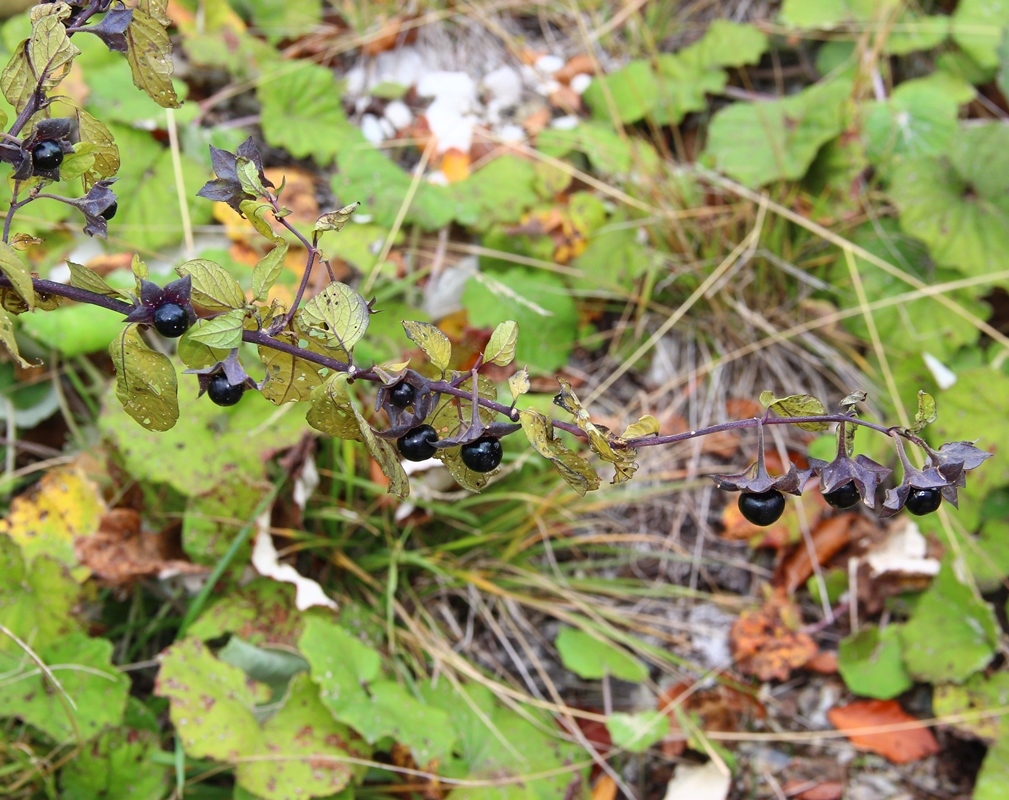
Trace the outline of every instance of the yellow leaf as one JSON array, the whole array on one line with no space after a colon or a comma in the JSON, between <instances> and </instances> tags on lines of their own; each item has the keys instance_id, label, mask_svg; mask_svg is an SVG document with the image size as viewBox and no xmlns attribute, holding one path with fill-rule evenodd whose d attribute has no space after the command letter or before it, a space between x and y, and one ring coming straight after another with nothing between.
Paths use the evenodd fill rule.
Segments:
<instances>
[{"instance_id":1,"label":"yellow leaf","mask_svg":"<svg viewBox=\"0 0 1009 800\"><path fill-rule=\"evenodd\" d=\"M7 534L19 545L25 558L29 562L39 555L47 555L70 567L78 566L74 548L75 538L92 535L97 529L106 506L97 486L88 477L80 466L73 465L52 470L44 474L39 483L28 492L15 498L12 502L6 519L0 520L0 534ZM83 569L83 574L74 576L81 580L87 577L87 571Z\"/></svg>"}]
</instances>

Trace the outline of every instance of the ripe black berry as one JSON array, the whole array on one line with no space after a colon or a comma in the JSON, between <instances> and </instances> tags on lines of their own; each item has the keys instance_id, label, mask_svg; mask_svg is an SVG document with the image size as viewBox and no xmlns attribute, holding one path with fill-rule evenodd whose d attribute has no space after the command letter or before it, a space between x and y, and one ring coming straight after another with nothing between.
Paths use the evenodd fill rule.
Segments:
<instances>
[{"instance_id":1,"label":"ripe black berry","mask_svg":"<svg viewBox=\"0 0 1009 800\"><path fill-rule=\"evenodd\" d=\"M837 509L848 509L853 507L861 500L859 492L853 481L849 482L823 495L824 498L828 504Z\"/></svg>"},{"instance_id":2,"label":"ripe black berry","mask_svg":"<svg viewBox=\"0 0 1009 800\"><path fill-rule=\"evenodd\" d=\"M106 209L101 212L100 216L107 221L112 219L116 214L118 209L118 205L116 201L113 201Z\"/></svg>"},{"instance_id":3,"label":"ripe black berry","mask_svg":"<svg viewBox=\"0 0 1009 800\"><path fill-rule=\"evenodd\" d=\"M738 507L744 518L755 525L764 526L771 525L781 517L785 507L785 501L782 493L774 489L759 493L744 493L739 496Z\"/></svg>"},{"instance_id":4,"label":"ripe black berry","mask_svg":"<svg viewBox=\"0 0 1009 800\"><path fill-rule=\"evenodd\" d=\"M231 384L226 376L222 372L212 376L207 387L207 393L212 402L217 405L226 407L235 405L240 401L246 388L243 383Z\"/></svg>"},{"instance_id":5,"label":"ripe black berry","mask_svg":"<svg viewBox=\"0 0 1009 800\"><path fill-rule=\"evenodd\" d=\"M44 140L35 145L32 151L32 163L35 170L51 171L57 169L62 163L64 156L62 148L56 141L50 140Z\"/></svg>"},{"instance_id":6,"label":"ripe black berry","mask_svg":"<svg viewBox=\"0 0 1009 800\"><path fill-rule=\"evenodd\" d=\"M433 457L437 450L432 445L437 439L437 432L429 425L421 425L404 434L397 442L397 448L404 458L410 461L420 462Z\"/></svg>"},{"instance_id":7,"label":"ripe black berry","mask_svg":"<svg viewBox=\"0 0 1009 800\"><path fill-rule=\"evenodd\" d=\"M393 387L389 392L389 400L392 405L398 408L404 409L414 403L416 393L415 388L411 385L404 382L400 382Z\"/></svg>"},{"instance_id":8,"label":"ripe black berry","mask_svg":"<svg viewBox=\"0 0 1009 800\"><path fill-rule=\"evenodd\" d=\"M918 516L926 515L937 510L941 503L942 497L939 489L933 488L916 488L912 487L905 503L905 508L911 513Z\"/></svg>"},{"instance_id":9,"label":"ripe black berry","mask_svg":"<svg viewBox=\"0 0 1009 800\"><path fill-rule=\"evenodd\" d=\"M167 338L178 338L190 327L190 320L186 309L175 303L168 302L156 308L153 314L153 324L158 333Z\"/></svg>"},{"instance_id":10,"label":"ripe black berry","mask_svg":"<svg viewBox=\"0 0 1009 800\"><path fill-rule=\"evenodd\" d=\"M471 470L482 473L487 473L498 467L502 460L503 449L499 439L492 436L484 436L461 447L461 457L464 464Z\"/></svg>"}]
</instances>

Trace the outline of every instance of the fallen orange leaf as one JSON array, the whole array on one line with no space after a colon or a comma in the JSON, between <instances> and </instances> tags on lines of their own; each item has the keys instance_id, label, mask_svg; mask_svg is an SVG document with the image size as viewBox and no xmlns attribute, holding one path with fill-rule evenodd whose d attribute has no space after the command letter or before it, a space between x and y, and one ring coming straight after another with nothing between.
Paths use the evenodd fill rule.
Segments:
<instances>
[{"instance_id":1,"label":"fallen orange leaf","mask_svg":"<svg viewBox=\"0 0 1009 800\"><path fill-rule=\"evenodd\" d=\"M803 585L814 572L814 556L817 566L823 566L835 555L848 545L852 532L862 518L856 513L846 513L823 521L814 528L811 534L814 552L811 557L810 549L804 541L799 541L778 565L773 581L774 585L784 588L789 593Z\"/></svg>"},{"instance_id":2,"label":"fallen orange leaf","mask_svg":"<svg viewBox=\"0 0 1009 800\"><path fill-rule=\"evenodd\" d=\"M907 713L896 700L859 700L842 707L833 708L827 712L828 719L838 730L845 732L851 743L857 747L879 754L896 764L908 763L938 753L940 748L931 730L925 727L914 727L877 733L867 732L870 729L918 722L916 718Z\"/></svg>"},{"instance_id":3,"label":"fallen orange leaf","mask_svg":"<svg viewBox=\"0 0 1009 800\"><path fill-rule=\"evenodd\" d=\"M744 611L734 623L730 632L730 644L734 661L742 672L753 675L762 681L777 680L786 680L793 670L803 666L818 652L818 648L810 636L798 630L801 620L798 610L782 592L777 592L768 597L763 607L755 610Z\"/></svg>"},{"instance_id":4,"label":"fallen orange leaf","mask_svg":"<svg viewBox=\"0 0 1009 800\"><path fill-rule=\"evenodd\" d=\"M603 774L599 778L592 789L592 800L615 800L617 793L617 787L614 781L609 775Z\"/></svg>"},{"instance_id":5,"label":"fallen orange leaf","mask_svg":"<svg viewBox=\"0 0 1009 800\"><path fill-rule=\"evenodd\" d=\"M470 173L470 160L469 155L455 148L451 148L443 155L440 166L442 172L449 183L455 183L466 179Z\"/></svg>"}]
</instances>

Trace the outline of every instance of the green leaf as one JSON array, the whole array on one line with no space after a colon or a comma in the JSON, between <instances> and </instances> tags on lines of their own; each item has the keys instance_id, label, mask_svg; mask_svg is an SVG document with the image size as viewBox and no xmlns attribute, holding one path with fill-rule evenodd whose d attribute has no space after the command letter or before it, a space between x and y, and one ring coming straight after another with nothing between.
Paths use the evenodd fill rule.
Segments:
<instances>
[{"instance_id":1,"label":"green leaf","mask_svg":"<svg viewBox=\"0 0 1009 800\"><path fill-rule=\"evenodd\" d=\"M293 446L309 430L299 413L278 414L276 408L255 392L247 392L239 405L224 409L203 398L197 398L198 386L196 380L184 380L179 388L180 421L173 429L159 434L143 430L109 397L105 398L104 409L99 420L99 429L115 448L124 468L138 481L167 485L186 497L205 493L232 473L245 476L251 482L265 478L265 453ZM267 431L270 435L250 437L250 431Z\"/></svg>"},{"instance_id":2,"label":"green leaf","mask_svg":"<svg viewBox=\"0 0 1009 800\"><path fill-rule=\"evenodd\" d=\"M826 415L826 409L818 399L809 395L793 395L782 398L775 398L771 392L765 391L760 394L760 401L762 405L775 413L779 417L788 418ZM830 425L821 422L797 423L798 428L809 431L816 432L827 430Z\"/></svg>"},{"instance_id":3,"label":"green leaf","mask_svg":"<svg viewBox=\"0 0 1009 800\"><path fill-rule=\"evenodd\" d=\"M960 347L977 342L978 330L970 321L951 313L933 296L928 295L911 300L905 297L890 305L872 310L872 317L881 341L886 342L891 352L918 355L927 351L943 362L953 358ZM901 232L895 219L882 219L858 227L850 235L854 243L928 284L952 281L961 277L948 268L936 268L931 262L926 249L921 242ZM913 290L905 281L856 256L855 263L867 297L874 302L900 297ZM837 292L838 304L845 309L860 308L848 265L841 257L831 269L828 279ZM976 288L948 290L944 295L983 319L989 313ZM868 343L871 339L864 313L846 316L843 325L847 331ZM941 326L935 323L942 318Z\"/></svg>"},{"instance_id":4,"label":"green leaf","mask_svg":"<svg viewBox=\"0 0 1009 800\"><path fill-rule=\"evenodd\" d=\"M608 121L592 121L584 122L570 130L547 128L537 136L537 149L544 154L557 158L563 158L573 151L581 152L587 157L592 167L605 175L628 174L632 169L637 141L618 135Z\"/></svg>"},{"instance_id":5,"label":"green leaf","mask_svg":"<svg viewBox=\"0 0 1009 800\"><path fill-rule=\"evenodd\" d=\"M315 429L327 435L340 439L359 441L363 438L358 420L354 412L347 384L347 377L345 373L337 373L313 391L311 397L312 404L306 416L307 422Z\"/></svg>"},{"instance_id":6,"label":"green leaf","mask_svg":"<svg viewBox=\"0 0 1009 800\"><path fill-rule=\"evenodd\" d=\"M663 713L656 711L645 711L634 713L612 713L605 722L614 745L633 753L642 753L663 739L669 731L670 725L669 718Z\"/></svg>"},{"instance_id":7,"label":"green leaf","mask_svg":"<svg viewBox=\"0 0 1009 800\"><path fill-rule=\"evenodd\" d=\"M769 44L767 35L752 25L735 23L727 20L715 19L701 39L679 52L702 68L711 68L740 67L745 65L758 63L768 48Z\"/></svg>"},{"instance_id":8,"label":"green leaf","mask_svg":"<svg viewBox=\"0 0 1009 800\"><path fill-rule=\"evenodd\" d=\"M204 493L188 498L182 522L182 547L194 563L212 566L227 552L239 529L246 524L250 509L256 508L270 487L265 482L251 481L247 475L231 473ZM250 559L252 546L248 542L236 555L232 562L236 571L244 570Z\"/></svg>"},{"instance_id":9,"label":"green leaf","mask_svg":"<svg viewBox=\"0 0 1009 800\"><path fill-rule=\"evenodd\" d=\"M198 319L195 323L188 329L178 341L178 358L190 369L204 369L222 361L228 356L228 350L222 349L216 349L199 340L199 334L210 321L206 319Z\"/></svg>"},{"instance_id":10,"label":"green leaf","mask_svg":"<svg viewBox=\"0 0 1009 800\"><path fill-rule=\"evenodd\" d=\"M121 126L115 126L115 137L125 151L132 155L124 164L115 187L118 198L118 212L114 222L116 234L132 247L144 252L155 252L181 241L184 228L179 196L185 199L191 225L197 227L210 221L212 217L212 205L195 196L195 190L209 179L210 175L207 167L183 153L181 157L182 190L181 196L176 184L176 176L171 151L155 147L152 153L150 139L134 151L132 137L123 135ZM142 160L142 155L151 157L151 161Z\"/></svg>"},{"instance_id":11,"label":"green leaf","mask_svg":"<svg viewBox=\"0 0 1009 800\"><path fill-rule=\"evenodd\" d=\"M284 269L286 255L288 250L287 242L282 242L269 251L254 267L252 277L253 299L258 302L265 302L270 290Z\"/></svg>"},{"instance_id":12,"label":"green leaf","mask_svg":"<svg viewBox=\"0 0 1009 800\"><path fill-rule=\"evenodd\" d=\"M910 619L901 628L904 661L910 675L916 680L933 683L951 682L959 683L986 666L994 655L998 639L998 624L990 604L976 598L970 587L960 582L950 564L944 564L939 574L930 587L920 598Z\"/></svg>"},{"instance_id":13,"label":"green leaf","mask_svg":"<svg viewBox=\"0 0 1009 800\"><path fill-rule=\"evenodd\" d=\"M889 191L900 211L900 225L905 232L924 241L936 262L970 275L981 275L1003 268L1001 255L1009 246L1009 130L998 123L962 128L941 157L907 159L894 166Z\"/></svg>"},{"instance_id":14,"label":"green leaf","mask_svg":"<svg viewBox=\"0 0 1009 800\"><path fill-rule=\"evenodd\" d=\"M631 682L641 682L648 678L648 669L641 661L619 648L615 643L595 637L581 630L562 625L554 642L564 667L585 679L600 679L607 675Z\"/></svg>"},{"instance_id":15,"label":"green leaf","mask_svg":"<svg viewBox=\"0 0 1009 800\"><path fill-rule=\"evenodd\" d=\"M189 634L204 640L214 639L226 633L235 633L251 644L258 645L283 645L294 647L303 628L304 622L310 615L299 612L295 605L295 587L291 584L283 583L264 578L257 578L249 583L232 589L212 602L189 628Z\"/></svg>"},{"instance_id":16,"label":"green leaf","mask_svg":"<svg viewBox=\"0 0 1009 800\"><path fill-rule=\"evenodd\" d=\"M565 447L553 434L553 429L548 418L537 410L521 410L520 421L524 431L531 444L538 454L549 460L554 468L577 493L582 496L588 491L597 489L600 481L595 471L588 461Z\"/></svg>"},{"instance_id":17,"label":"green leaf","mask_svg":"<svg viewBox=\"0 0 1009 800\"><path fill-rule=\"evenodd\" d=\"M968 569L982 592L995 592L1009 574L1009 521L997 518L985 520L976 536L970 537L963 549L963 558Z\"/></svg>"},{"instance_id":18,"label":"green leaf","mask_svg":"<svg viewBox=\"0 0 1009 800\"><path fill-rule=\"evenodd\" d=\"M892 624L881 630L876 625L866 625L857 632L841 640L838 650L838 669L847 686L853 693L865 697L884 700L896 697L913 686L914 682L904 667L900 635L900 626Z\"/></svg>"},{"instance_id":19,"label":"green leaf","mask_svg":"<svg viewBox=\"0 0 1009 800\"><path fill-rule=\"evenodd\" d=\"M943 414L929 429L929 439L937 446L943 442L964 441L976 441L979 447L993 453L1000 452L1004 442L1009 441L1009 421L1000 403L979 402L979 398L1009 397L1009 376L986 367L975 367L958 370L956 384L937 396L943 408ZM980 499L996 488L1009 486L1009 459L997 457L970 474L966 491L967 496Z\"/></svg>"},{"instance_id":20,"label":"green leaf","mask_svg":"<svg viewBox=\"0 0 1009 800\"><path fill-rule=\"evenodd\" d=\"M934 81L912 80L899 85L887 100L868 103L863 125L866 142L866 155L873 166L888 168L894 159L906 157L935 156L943 153L958 132L958 101Z\"/></svg>"},{"instance_id":21,"label":"green leaf","mask_svg":"<svg viewBox=\"0 0 1009 800\"><path fill-rule=\"evenodd\" d=\"M239 764L237 771L237 784L268 800L299 800L305 796L329 798L363 777L366 767L348 763L351 759L359 761L371 758L371 751L354 731L334 720L326 706L320 699L318 690L305 673L292 677L284 706L263 725L263 743L261 753L269 758ZM287 758L278 762L271 757L283 753Z\"/></svg>"},{"instance_id":22,"label":"green leaf","mask_svg":"<svg viewBox=\"0 0 1009 800\"><path fill-rule=\"evenodd\" d=\"M206 259L193 259L178 266L175 271L181 276L191 275L192 285L192 303L209 311L225 311L244 308L246 304L246 297L237 280L219 264Z\"/></svg>"},{"instance_id":23,"label":"green leaf","mask_svg":"<svg viewBox=\"0 0 1009 800\"><path fill-rule=\"evenodd\" d=\"M350 725L372 744L388 735L409 747L419 765L426 765L433 759L443 759L449 756L456 737L450 715L445 711L426 704L406 691L396 683L381 678L379 654L337 625L318 619L308 619L298 647L311 664L311 679L320 686L320 698L336 719Z\"/></svg>"},{"instance_id":24,"label":"green leaf","mask_svg":"<svg viewBox=\"0 0 1009 800\"><path fill-rule=\"evenodd\" d=\"M355 741L352 733L329 716L307 676L294 677L282 708L260 728L254 712L254 698L242 670L214 658L200 641L190 637L177 643L163 653L155 694L170 699L170 714L187 756L228 762L237 761L236 778L239 785L265 800L294 800L298 798L322 796L342 790L360 770L344 762L348 755L366 759L370 752Z\"/></svg>"},{"instance_id":25,"label":"green leaf","mask_svg":"<svg viewBox=\"0 0 1009 800\"><path fill-rule=\"evenodd\" d=\"M536 332L535 336L526 336L519 340L516 347L516 359L537 371L547 373L553 372L567 364L577 335L578 327L577 308L563 279L544 271L512 266L507 272L500 270L486 270L468 280L463 291L463 305L468 310L470 323L477 327L492 327L504 320L514 320L521 330Z\"/></svg>"},{"instance_id":26,"label":"green leaf","mask_svg":"<svg viewBox=\"0 0 1009 800\"><path fill-rule=\"evenodd\" d=\"M77 108L75 112L77 119L80 140L93 146L94 161L84 177L84 189L88 189L97 180L114 177L119 170L121 162L119 150L112 134L106 125L82 109Z\"/></svg>"},{"instance_id":27,"label":"green leaf","mask_svg":"<svg viewBox=\"0 0 1009 800\"><path fill-rule=\"evenodd\" d=\"M986 69L994 69L999 65L998 52L999 42L1009 22L1009 0L959 0L951 20L953 41L977 64Z\"/></svg>"},{"instance_id":28,"label":"green leaf","mask_svg":"<svg viewBox=\"0 0 1009 800\"><path fill-rule=\"evenodd\" d=\"M846 110L853 86L849 80L839 79L810 87L785 99L763 102L736 103L717 113L712 120L709 130L706 154L715 167L748 186L759 187L776 180L797 180L805 175L822 145L839 135L846 126Z\"/></svg>"},{"instance_id":29,"label":"green leaf","mask_svg":"<svg viewBox=\"0 0 1009 800\"><path fill-rule=\"evenodd\" d=\"M30 363L21 357L19 351L14 331L14 321L6 310L0 309L0 341L7 350L10 355L16 360L21 367L29 367Z\"/></svg>"},{"instance_id":30,"label":"green leaf","mask_svg":"<svg viewBox=\"0 0 1009 800\"><path fill-rule=\"evenodd\" d=\"M256 199L245 199L239 203L240 211L253 226L262 236L278 245L282 242L283 238L277 235L265 217L268 213L273 214L273 209L271 205Z\"/></svg>"},{"instance_id":31,"label":"green leaf","mask_svg":"<svg viewBox=\"0 0 1009 800\"><path fill-rule=\"evenodd\" d=\"M296 316L299 328L314 338L321 339L326 346L343 348L348 354L366 333L371 313L368 303L355 290L343 283L332 282L325 289L302 305Z\"/></svg>"},{"instance_id":32,"label":"green leaf","mask_svg":"<svg viewBox=\"0 0 1009 800\"><path fill-rule=\"evenodd\" d=\"M972 800L1007 800L1009 794L1009 737L1003 734L987 752L977 777L972 795Z\"/></svg>"},{"instance_id":33,"label":"green leaf","mask_svg":"<svg viewBox=\"0 0 1009 800\"><path fill-rule=\"evenodd\" d=\"M140 0L133 8L132 20L126 32L128 49L127 57L136 87L142 90L156 103L165 108L177 108L181 106L171 80L173 70L172 47L167 28L171 21L166 12L168 0Z\"/></svg>"},{"instance_id":34,"label":"green leaf","mask_svg":"<svg viewBox=\"0 0 1009 800\"><path fill-rule=\"evenodd\" d=\"M179 418L177 374L171 360L166 356L150 349L142 339L135 324L126 326L118 337L108 347L116 372L116 395L126 412L146 429L154 431L165 431L171 429Z\"/></svg>"},{"instance_id":35,"label":"green leaf","mask_svg":"<svg viewBox=\"0 0 1009 800\"><path fill-rule=\"evenodd\" d=\"M64 566L51 557L43 555L35 558L28 570L18 545L7 534L0 534L0 623L24 641L29 642L36 648L44 648L77 630L78 625L71 615L78 598L79 587ZM21 661L25 653L8 637L0 634L0 653L12 654Z\"/></svg>"},{"instance_id":36,"label":"green leaf","mask_svg":"<svg viewBox=\"0 0 1009 800\"><path fill-rule=\"evenodd\" d=\"M422 349L435 368L443 372L447 369L451 359L451 343L447 335L442 332L438 327L430 323L404 320L402 324L409 339Z\"/></svg>"},{"instance_id":37,"label":"green leaf","mask_svg":"<svg viewBox=\"0 0 1009 800\"><path fill-rule=\"evenodd\" d=\"M343 111L340 88L331 69L304 61L284 62L283 68L258 82L257 95L262 106L261 116L264 139L272 146L283 148L296 158L312 157L321 167L330 164L339 151L341 142L340 131L350 126Z\"/></svg>"},{"instance_id":38,"label":"green leaf","mask_svg":"<svg viewBox=\"0 0 1009 800\"><path fill-rule=\"evenodd\" d=\"M14 290L26 305L29 311L33 310L35 302L35 293L30 272L23 262L17 251L10 245L5 242L0 242L0 271L11 283Z\"/></svg>"},{"instance_id":39,"label":"green leaf","mask_svg":"<svg viewBox=\"0 0 1009 800\"><path fill-rule=\"evenodd\" d=\"M649 62L644 60L634 60L613 73L595 78L583 94L583 98L597 119L608 119L613 116L622 123L632 123L644 119L654 108L660 92L659 83Z\"/></svg>"},{"instance_id":40,"label":"green leaf","mask_svg":"<svg viewBox=\"0 0 1009 800\"><path fill-rule=\"evenodd\" d=\"M198 639L188 637L176 643L161 654L161 663L155 690L155 695L170 699L170 715L177 734L188 756L199 758L212 758L224 761L236 754L253 754L259 750L261 733L253 712L254 699L243 672L238 668L215 659ZM204 698L213 698L209 704Z\"/></svg>"},{"instance_id":41,"label":"green leaf","mask_svg":"<svg viewBox=\"0 0 1009 800\"><path fill-rule=\"evenodd\" d=\"M82 632L74 631L43 646L34 646L39 657L48 666L76 707L69 709L66 700L23 652L7 649L0 652L0 674L5 675L0 687L0 716L19 717L54 740L61 741L74 737L75 731L68 715L72 715L83 741L93 738L105 727L119 724L122 719L129 690L130 679L111 664L113 645L107 640L90 638Z\"/></svg>"},{"instance_id":42,"label":"green leaf","mask_svg":"<svg viewBox=\"0 0 1009 800\"><path fill-rule=\"evenodd\" d=\"M518 326L514 321L508 320L497 325L494 330L484 350L484 363L491 363L500 366L506 366L514 361L518 336Z\"/></svg>"},{"instance_id":43,"label":"green leaf","mask_svg":"<svg viewBox=\"0 0 1009 800\"><path fill-rule=\"evenodd\" d=\"M938 414L934 398L926 392L918 390L918 406L912 430L914 432L918 432L938 419Z\"/></svg>"},{"instance_id":44,"label":"green leaf","mask_svg":"<svg viewBox=\"0 0 1009 800\"><path fill-rule=\"evenodd\" d=\"M1009 705L1009 673L1000 672L991 675L977 674L970 677L963 685L943 684L935 686L933 692L933 710L936 717L958 717L962 715L967 718L951 722L952 728L970 737L992 742L1009 734L1009 727L1002 716L988 717L972 716L979 711L988 711Z\"/></svg>"},{"instance_id":45,"label":"green leaf","mask_svg":"<svg viewBox=\"0 0 1009 800\"><path fill-rule=\"evenodd\" d=\"M294 40L316 29L322 18L322 0L297 0L297 2L276 2L276 0L237 0L231 5L245 17L250 15L258 34L265 35L268 41L275 45L283 40Z\"/></svg>"},{"instance_id":46,"label":"green leaf","mask_svg":"<svg viewBox=\"0 0 1009 800\"><path fill-rule=\"evenodd\" d=\"M244 321L247 311L243 308L237 308L209 319L205 324L195 329L190 335L189 340L196 343L203 344L210 348L221 350L230 350L241 346Z\"/></svg>"},{"instance_id":47,"label":"green leaf","mask_svg":"<svg viewBox=\"0 0 1009 800\"><path fill-rule=\"evenodd\" d=\"M46 15L35 22L27 49L28 62L32 72L32 79L27 87L31 91L37 90L46 95L62 81L68 71L74 58L80 54L80 50L71 43L63 22L60 18L61 12ZM11 101L20 112L28 100L28 96L21 96L22 104Z\"/></svg>"},{"instance_id":48,"label":"green leaf","mask_svg":"<svg viewBox=\"0 0 1009 800\"><path fill-rule=\"evenodd\" d=\"M260 358L266 371L266 381L261 390L262 396L270 402L276 405L309 399L316 388L326 380L327 369L314 362L271 348L259 346L258 350ZM294 336L282 333L275 338L293 344L298 344Z\"/></svg>"},{"instance_id":49,"label":"green leaf","mask_svg":"<svg viewBox=\"0 0 1009 800\"><path fill-rule=\"evenodd\" d=\"M160 753L159 735L154 731L123 727L104 731L95 741L88 745L87 754L70 760L60 772L61 800L88 800L136 797L141 798L163 798L166 793L166 784L170 769L153 761L155 754Z\"/></svg>"},{"instance_id":50,"label":"green leaf","mask_svg":"<svg viewBox=\"0 0 1009 800\"><path fill-rule=\"evenodd\" d=\"M448 712L460 739L455 749L459 756L449 762L446 769L468 781L494 784L494 800L556 800L567 796L583 798L582 790L573 787L587 787L588 779L585 763L585 752L578 744L566 741L551 718L527 706L520 714L496 702L490 690L482 686L453 684L443 680L435 686L422 686L421 690L429 703ZM488 800L491 795L486 785L456 787L452 790L453 800Z\"/></svg>"},{"instance_id":51,"label":"green leaf","mask_svg":"<svg viewBox=\"0 0 1009 800\"><path fill-rule=\"evenodd\" d=\"M110 286L99 274L84 266L68 260L67 265L71 273L70 286L105 296L126 301L127 297L124 293Z\"/></svg>"}]
</instances>

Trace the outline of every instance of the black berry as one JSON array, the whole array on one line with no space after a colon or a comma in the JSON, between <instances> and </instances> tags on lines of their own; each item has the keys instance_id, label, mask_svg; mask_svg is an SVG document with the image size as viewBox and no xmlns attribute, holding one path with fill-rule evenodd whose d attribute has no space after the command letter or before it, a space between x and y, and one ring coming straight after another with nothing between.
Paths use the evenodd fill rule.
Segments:
<instances>
[{"instance_id":1,"label":"black berry","mask_svg":"<svg viewBox=\"0 0 1009 800\"><path fill-rule=\"evenodd\" d=\"M62 164L64 156L62 148L56 141L50 140L44 140L35 145L32 151L32 163L35 170L51 171L56 169Z\"/></svg>"},{"instance_id":2,"label":"black berry","mask_svg":"<svg viewBox=\"0 0 1009 800\"><path fill-rule=\"evenodd\" d=\"M859 492L853 481L849 482L823 495L824 498L828 504L837 509L848 509L854 507L861 500Z\"/></svg>"},{"instance_id":3,"label":"black berry","mask_svg":"<svg viewBox=\"0 0 1009 800\"><path fill-rule=\"evenodd\" d=\"M404 382L400 382L393 387L389 392L389 400L392 405L398 408L404 409L414 403L416 393L415 388L411 385Z\"/></svg>"},{"instance_id":4,"label":"black berry","mask_svg":"<svg viewBox=\"0 0 1009 800\"><path fill-rule=\"evenodd\" d=\"M490 472L499 466L502 460L503 449L499 439L491 436L484 436L461 447L461 457L464 464L471 470L482 473Z\"/></svg>"},{"instance_id":5,"label":"black berry","mask_svg":"<svg viewBox=\"0 0 1009 800\"><path fill-rule=\"evenodd\" d=\"M785 501L782 493L774 489L759 493L744 493L739 496L738 507L744 518L755 525L764 526L771 525L781 517L785 507Z\"/></svg>"},{"instance_id":6,"label":"black berry","mask_svg":"<svg viewBox=\"0 0 1009 800\"><path fill-rule=\"evenodd\" d=\"M207 387L207 393L212 402L217 405L226 407L235 405L240 401L246 388L243 383L231 384L226 376L222 372L212 376Z\"/></svg>"},{"instance_id":7,"label":"black berry","mask_svg":"<svg viewBox=\"0 0 1009 800\"><path fill-rule=\"evenodd\" d=\"M190 320L186 309L175 303L167 302L155 309L153 316L153 324L158 333L167 338L178 338L190 327Z\"/></svg>"},{"instance_id":8,"label":"black berry","mask_svg":"<svg viewBox=\"0 0 1009 800\"><path fill-rule=\"evenodd\" d=\"M939 489L933 488L916 488L912 487L905 503L905 508L911 513L918 516L926 515L937 510L941 503L942 497Z\"/></svg>"},{"instance_id":9,"label":"black berry","mask_svg":"<svg viewBox=\"0 0 1009 800\"><path fill-rule=\"evenodd\" d=\"M397 442L397 448L404 458L410 461L420 462L433 457L437 450L432 445L437 439L437 432L429 425L421 425L404 434Z\"/></svg>"},{"instance_id":10,"label":"black berry","mask_svg":"<svg viewBox=\"0 0 1009 800\"><path fill-rule=\"evenodd\" d=\"M106 209L101 212L100 216L107 221L112 219L116 214L118 209L118 205L116 201L113 201Z\"/></svg>"}]
</instances>

